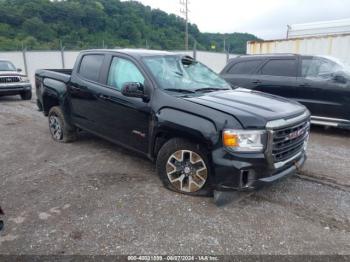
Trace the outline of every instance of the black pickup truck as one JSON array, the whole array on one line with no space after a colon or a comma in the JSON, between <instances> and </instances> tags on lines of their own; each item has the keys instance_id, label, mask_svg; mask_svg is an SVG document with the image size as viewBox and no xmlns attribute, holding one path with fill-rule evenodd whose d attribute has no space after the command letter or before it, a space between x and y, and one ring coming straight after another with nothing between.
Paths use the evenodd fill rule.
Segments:
<instances>
[{"instance_id":1,"label":"black pickup truck","mask_svg":"<svg viewBox=\"0 0 350 262\"><path fill-rule=\"evenodd\" d=\"M178 192L194 195L209 195L214 190L250 190L272 182L291 174L304 164L306 158L305 151L309 135L310 121L309 111L298 103L276 96L240 88L232 89L228 83L210 69L190 57L168 52L144 50L92 50L80 52L73 70L38 70L35 75L38 106L48 118L49 128L53 139L59 142L69 142L77 139L77 130L84 130L138 152L155 161L158 173L165 186Z\"/></svg>"}]
</instances>

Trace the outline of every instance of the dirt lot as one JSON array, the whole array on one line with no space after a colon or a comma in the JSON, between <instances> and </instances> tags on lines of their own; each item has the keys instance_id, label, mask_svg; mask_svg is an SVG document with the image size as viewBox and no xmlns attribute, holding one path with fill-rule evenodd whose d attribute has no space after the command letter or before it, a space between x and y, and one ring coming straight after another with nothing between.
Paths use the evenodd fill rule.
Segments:
<instances>
[{"instance_id":1,"label":"dirt lot","mask_svg":"<svg viewBox=\"0 0 350 262\"><path fill-rule=\"evenodd\" d=\"M127 151L86 133L74 144L61 144L51 141L46 118L36 110L34 102L25 102L13 97L2 97L0 103L0 203L5 212L5 229L0 234L0 254L236 254L350 254L350 132L331 129L313 128L309 148L309 158L301 176L295 176L253 194L241 201L220 207L214 206L212 198L197 198L180 195L164 189L157 177L152 163Z\"/></svg>"}]
</instances>

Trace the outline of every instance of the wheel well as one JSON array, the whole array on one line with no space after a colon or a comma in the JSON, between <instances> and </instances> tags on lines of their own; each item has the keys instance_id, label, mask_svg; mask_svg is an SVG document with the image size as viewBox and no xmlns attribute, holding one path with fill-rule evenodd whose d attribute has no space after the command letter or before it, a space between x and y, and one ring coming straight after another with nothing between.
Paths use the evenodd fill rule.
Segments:
<instances>
[{"instance_id":1,"label":"wheel well","mask_svg":"<svg viewBox=\"0 0 350 262\"><path fill-rule=\"evenodd\" d=\"M155 138L153 150L153 157L156 158L158 154L159 151L164 144L171 139L176 138L178 138L188 140L192 142L193 143L199 144L203 146L209 151L210 147L210 145L201 139L195 136L193 136L186 134L173 134L165 132L164 132L157 134L157 136Z\"/></svg>"},{"instance_id":2,"label":"wheel well","mask_svg":"<svg viewBox=\"0 0 350 262\"><path fill-rule=\"evenodd\" d=\"M44 96L43 99L43 110L45 115L47 116L49 112L52 107L57 106L59 105L59 101L58 98L50 96Z\"/></svg>"}]
</instances>

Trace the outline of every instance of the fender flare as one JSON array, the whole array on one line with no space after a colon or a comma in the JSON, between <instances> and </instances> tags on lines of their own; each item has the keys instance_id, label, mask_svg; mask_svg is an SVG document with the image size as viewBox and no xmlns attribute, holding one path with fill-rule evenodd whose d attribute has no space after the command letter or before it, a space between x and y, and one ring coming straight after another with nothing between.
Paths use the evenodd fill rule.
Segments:
<instances>
[{"instance_id":1,"label":"fender flare","mask_svg":"<svg viewBox=\"0 0 350 262\"><path fill-rule=\"evenodd\" d=\"M218 142L219 138L219 133L216 126L214 122L202 116L198 115L188 112L177 109L169 108L163 108L156 114L156 118L152 140L151 145L152 147L150 152L154 158L161 147L168 139L176 137L181 137L197 143L201 143L209 149L213 147Z\"/></svg>"}]
</instances>

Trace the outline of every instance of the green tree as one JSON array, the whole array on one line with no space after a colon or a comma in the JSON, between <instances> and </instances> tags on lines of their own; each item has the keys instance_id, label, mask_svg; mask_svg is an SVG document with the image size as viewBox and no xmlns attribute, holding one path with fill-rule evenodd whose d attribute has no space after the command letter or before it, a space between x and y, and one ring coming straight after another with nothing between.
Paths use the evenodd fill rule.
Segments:
<instances>
[{"instance_id":1,"label":"green tree","mask_svg":"<svg viewBox=\"0 0 350 262\"><path fill-rule=\"evenodd\" d=\"M59 48L61 40L67 49L95 48L102 47L102 42L109 47L148 47L156 49L184 49L184 31L185 23L184 19L173 14L168 14L158 9L152 9L136 1L100 0L0 0L0 50L16 50L23 44L32 49L46 49ZM216 51L223 51L223 38L226 37L226 47L229 47L231 52L238 53L245 53L246 41L258 39L253 35L240 33L226 34L217 34L201 33L196 25L189 23L190 45L197 41L197 49L211 50L211 43L216 43Z\"/></svg>"}]
</instances>

